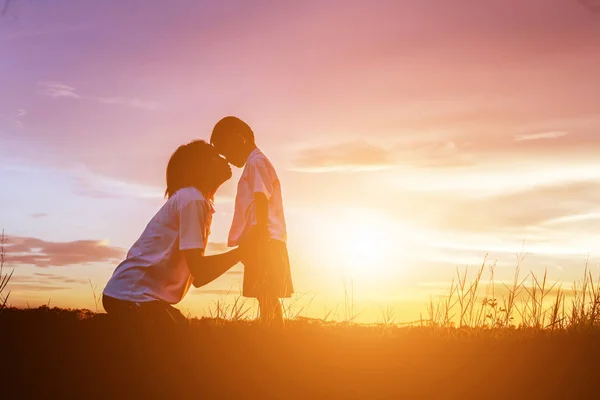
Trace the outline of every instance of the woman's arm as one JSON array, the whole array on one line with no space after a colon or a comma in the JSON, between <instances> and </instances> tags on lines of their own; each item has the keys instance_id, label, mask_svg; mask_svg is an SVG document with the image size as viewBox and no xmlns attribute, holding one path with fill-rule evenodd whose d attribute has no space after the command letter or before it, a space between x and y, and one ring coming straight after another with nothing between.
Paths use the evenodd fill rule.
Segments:
<instances>
[{"instance_id":1,"label":"woman's arm","mask_svg":"<svg viewBox=\"0 0 600 400\"><path fill-rule=\"evenodd\" d=\"M235 249L222 254L207 256L204 255L207 244L207 239L206 232L209 230L207 225L208 221L206 217L210 212L210 208L209 204L206 200L194 199L195 200L185 202L179 209L179 248L186 261L191 274L194 276L194 287L200 287L214 280L223 274L233 266L240 261L240 249Z\"/></svg>"},{"instance_id":2,"label":"woman's arm","mask_svg":"<svg viewBox=\"0 0 600 400\"><path fill-rule=\"evenodd\" d=\"M208 256L204 256L204 249L197 249L183 250L182 253L186 260L189 269L194 278L193 285L196 287L201 287L211 282L223 274L240 261L240 249L237 248L230 251L220 254Z\"/></svg>"}]
</instances>

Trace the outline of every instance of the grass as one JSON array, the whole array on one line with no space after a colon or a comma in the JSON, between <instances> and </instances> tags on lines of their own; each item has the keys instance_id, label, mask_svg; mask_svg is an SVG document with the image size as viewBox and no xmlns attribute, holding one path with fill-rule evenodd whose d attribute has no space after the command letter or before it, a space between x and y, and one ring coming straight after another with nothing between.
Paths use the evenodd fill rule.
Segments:
<instances>
[{"instance_id":1,"label":"grass","mask_svg":"<svg viewBox=\"0 0 600 400\"><path fill-rule=\"evenodd\" d=\"M409 326L425 327L434 329L447 328L464 329L470 331L474 329L499 331L505 329L566 330L600 328L600 277L594 278L586 263L582 278L571 285L570 289L565 289L557 283L549 283L547 272L540 276L530 272L523 276L521 272L524 256L517 255L517 264L512 278L509 282L496 280L496 265L488 263L486 258L469 281L469 268L457 271L445 294L432 297L426 307L425 316L416 321L406 322L397 321L395 308L388 306L380 308L379 322L370 325L382 327L386 329ZM300 320L304 321L311 320L326 325L369 325L357 323L356 319L359 315L354 295L354 282L344 282L344 296L342 304L326 310L323 318L317 319L303 317L304 312L311 308L317 295L308 293L300 294L291 299L282 300L283 315L287 321ZM230 302L224 299L232 296L233 290L219 299L210 302L204 313L207 318L221 324L232 322L248 322L258 318L258 311L248 299L237 293ZM97 287L89 281L95 305L95 312L98 313L101 299L96 293ZM10 279L10 275L4 275L5 280Z\"/></svg>"},{"instance_id":2,"label":"grass","mask_svg":"<svg viewBox=\"0 0 600 400\"><path fill-rule=\"evenodd\" d=\"M593 366L600 355L600 280L586 267L582 278L567 288L549 281L547 274L521 273L523 257L519 257L513 276L509 281L497 280L496 265L484 261L475 271L459 270L444 294L431 298L420 321L398 322L394 307L381 308L379 323L358 324L353 283L344 284L344 302L335 310L328 310L322 319L312 319L301 316L316 298L307 294L283 301L283 307L287 322L284 329L268 329L257 322L251 303L239 295L230 302L219 300L211 302L204 319L192 318L189 328L178 330L117 325L98 310L99 299L94 285L90 282L96 311L52 308L48 305L37 308L20 309L5 307L0 316L0 369L2 398L77 397L110 398L343 399L442 398L446 399L507 398L588 398L597 391L597 372ZM11 275L3 272L0 281L9 280Z\"/></svg>"},{"instance_id":3,"label":"grass","mask_svg":"<svg viewBox=\"0 0 600 400\"><path fill-rule=\"evenodd\" d=\"M249 319L221 320L212 318L194 319L186 331L137 330L131 327L113 325L104 315L85 310L65 310L43 306L35 309L7 309L0 316L0 342L4 344L2 351L2 398L107 398L308 399L364 399L427 398L461 399L482 398L591 398L584 393L597 389L595 367L588 368L600 355L598 329L464 328L420 326L398 326L392 323L367 325L327 322L299 317L287 323L284 331L267 329Z\"/></svg>"},{"instance_id":4,"label":"grass","mask_svg":"<svg viewBox=\"0 0 600 400\"><path fill-rule=\"evenodd\" d=\"M94 301L95 312L98 313L99 311L99 306L102 302L101 297L97 295L97 285L93 284L91 280L92 279L88 279L88 282L90 286L92 293ZM48 306L49 308L49 303Z\"/></svg>"},{"instance_id":5,"label":"grass","mask_svg":"<svg viewBox=\"0 0 600 400\"><path fill-rule=\"evenodd\" d=\"M389 306L380 308L379 322L371 325L389 328L407 326L417 326L435 329L442 328L495 331L520 329L553 330L596 329L600 327L600 277L595 278L586 264L582 278L565 289L558 282L550 283L547 271L538 276L533 272L522 274L523 256L518 255L517 264L512 278L508 281L496 280L496 265L488 263L486 258L469 280L469 269L456 270L456 274L445 294L432 297L426 306L425 315L416 321L406 322L397 321L395 308ZM211 302L205 314L216 321L227 322L249 321L257 317L250 303L238 294L231 303L221 300ZM335 308L326 310L323 318L313 320L322 324L359 325L355 320L360 314L355 303L353 282L347 284L344 280L344 298L342 304ZM316 295L303 294L292 299L283 301L283 309L286 320L309 320L302 315L312 304Z\"/></svg>"},{"instance_id":6,"label":"grass","mask_svg":"<svg viewBox=\"0 0 600 400\"><path fill-rule=\"evenodd\" d=\"M240 295L237 295L232 303L227 303L221 299L210 302L208 309L208 317L219 323L224 322L236 322L248 319L251 315L252 308L249 304L246 298L244 298Z\"/></svg>"},{"instance_id":7,"label":"grass","mask_svg":"<svg viewBox=\"0 0 600 400\"><path fill-rule=\"evenodd\" d=\"M520 263L516 268L511 282L496 282L495 277L495 264L488 267L489 279L485 288L483 278L488 263L484 262L476 272L475 276L471 281L467 281L467 268L462 273L457 270L456 277L452 282L447 295L431 298L428 308L428 317L425 323L431 327L447 327L489 329L504 329L527 328L557 330L600 328L600 279L594 278L586 263L582 279L573 283L570 290L566 290L556 283L549 283L546 270L540 277L531 272L522 278Z\"/></svg>"},{"instance_id":8,"label":"grass","mask_svg":"<svg viewBox=\"0 0 600 400\"><path fill-rule=\"evenodd\" d=\"M7 242L7 238L3 229L0 235L0 313L6 308L10 295L10 291L6 293L7 286L13 274L14 270L7 274L5 271L6 251L5 246Z\"/></svg>"}]
</instances>

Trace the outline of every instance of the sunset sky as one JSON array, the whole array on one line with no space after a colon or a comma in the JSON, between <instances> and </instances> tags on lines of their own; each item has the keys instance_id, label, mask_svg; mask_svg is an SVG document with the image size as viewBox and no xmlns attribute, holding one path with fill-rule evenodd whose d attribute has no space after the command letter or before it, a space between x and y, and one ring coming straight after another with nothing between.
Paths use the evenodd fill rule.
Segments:
<instances>
[{"instance_id":1,"label":"sunset sky","mask_svg":"<svg viewBox=\"0 0 600 400\"><path fill-rule=\"evenodd\" d=\"M238 115L254 128L259 146L275 164L282 182L295 287L300 296L315 298L309 315L320 316L343 300L344 283L353 282L356 300L374 320L378 306L393 305L404 311L401 318L412 319L430 296L444 290L458 268L479 266L488 252L500 279L512 276L518 252L529 253L521 269L547 270L550 278L568 285L581 276L588 255L592 272L600 273L600 14L576 0L330 1L160 1L16 0L0 20L0 227L9 235L8 267L13 269L11 303L17 306L47 304L68 307L95 307L89 279L100 294L111 273L164 200L164 172L169 155L180 144L198 138L208 139L212 127L223 115ZM192 289L180 306L198 316L215 300L239 294L242 268L238 267L202 289ZM223 251L231 218L239 169L217 195L210 251Z\"/></svg>"}]
</instances>

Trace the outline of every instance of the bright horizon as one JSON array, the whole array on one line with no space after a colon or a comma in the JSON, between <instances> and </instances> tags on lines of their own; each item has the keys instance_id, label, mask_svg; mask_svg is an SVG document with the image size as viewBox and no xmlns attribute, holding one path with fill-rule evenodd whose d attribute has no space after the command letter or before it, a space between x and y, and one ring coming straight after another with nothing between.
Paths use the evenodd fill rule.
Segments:
<instances>
[{"instance_id":1,"label":"bright horizon","mask_svg":"<svg viewBox=\"0 0 600 400\"><path fill-rule=\"evenodd\" d=\"M600 274L599 232L595 225L600 219L600 15L571 0L417 2L308 1L301 4L257 2L252 7L241 1L195 2L88 1L37 2L18 0L0 17L0 226L9 236L7 267L15 270L10 286L13 306L44 305L95 309L90 280L99 294L118 263L163 202L166 160L178 145L194 139L207 139L214 124L224 115L235 115L247 121L256 132L257 144L275 164L282 184L294 283L299 304L315 297L305 315L320 317L344 304L344 290L354 286L354 296L363 321L376 321L384 307L394 306L398 320L412 320L424 311L430 296L444 293L458 268L477 269L485 257L496 266L496 280L511 279L518 253L528 253L521 271L543 272L566 288L581 277L587 260L594 275ZM178 307L198 317L216 300L231 301L239 292L243 270L238 266L215 282L190 292ZM235 188L240 172L234 168L234 177L218 191L209 251L222 251L232 217Z\"/></svg>"}]
</instances>

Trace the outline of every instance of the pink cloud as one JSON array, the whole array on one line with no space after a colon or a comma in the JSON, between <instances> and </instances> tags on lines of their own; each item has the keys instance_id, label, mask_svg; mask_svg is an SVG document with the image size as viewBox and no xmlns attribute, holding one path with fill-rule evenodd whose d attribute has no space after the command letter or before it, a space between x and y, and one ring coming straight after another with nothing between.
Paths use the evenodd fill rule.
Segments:
<instances>
[{"instance_id":1,"label":"pink cloud","mask_svg":"<svg viewBox=\"0 0 600 400\"><path fill-rule=\"evenodd\" d=\"M67 98L78 99L82 97L78 94L77 94L74 87L58 82L48 81L40 82L40 85L42 88L39 93L43 95L49 96L53 98L58 98L65 97Z\"/></svg>"},{"instance_id":2,"label":"pink cloud","mask_svg":"<svg viewBox=\"0 0 600 400\"><path fill-rule=\"evenodd\" d=\"M122 249L107 245L101 241L93 240L83 240L68 242L50 242L35 238L9 236L7 245L5 246L7 254L7 264L12 265L34 265L39 267L62 266L78 265L103 262L107 263L111 262L115 262L123 258L126 252Z\"/></svg>"},{"instance_id":3,"label":"pink cloud","mask_svg":"<svg viewBox=\"0 0 600 400\"><path fill-rule=\"evenodd\" d=\"M301 170L320 172L344 170L356 171L375 170L391 166L393 162L387 149L361 141L354 142L345 142L330 146L307 148L299 151L294 164Z\"/></svg>"}]
</instances>

